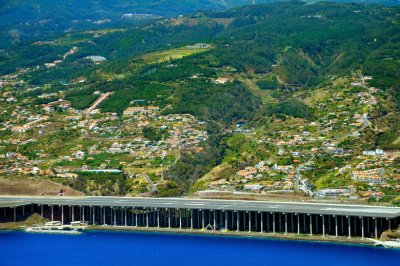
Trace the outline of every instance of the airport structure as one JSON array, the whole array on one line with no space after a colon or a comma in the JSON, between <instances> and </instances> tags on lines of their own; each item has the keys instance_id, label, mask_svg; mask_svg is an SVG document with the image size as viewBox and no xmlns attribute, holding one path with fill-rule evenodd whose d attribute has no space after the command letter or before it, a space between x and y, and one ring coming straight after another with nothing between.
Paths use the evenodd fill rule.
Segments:
<instances>
[{"instance_id":1,"label":"airport structure","mask_svg":"<svg viewBox=\"0 0 400 266\"><path fill-rule=\"evenodd\" d=\"M117 197L86 197L80 198L50 197L0 197L0 220L18 221L33 213L37 213L51 221L60 221L64 224L76 221L85 221L93 225L170 228L177 229L200 229L279 234L301 234L340 237L378 238L382 232L388 229L397 227L400 222L400 208L357 205L310 203L248 201L228 200L218 200L179 198L139 198Z\"/></svg>"}]
</instances>

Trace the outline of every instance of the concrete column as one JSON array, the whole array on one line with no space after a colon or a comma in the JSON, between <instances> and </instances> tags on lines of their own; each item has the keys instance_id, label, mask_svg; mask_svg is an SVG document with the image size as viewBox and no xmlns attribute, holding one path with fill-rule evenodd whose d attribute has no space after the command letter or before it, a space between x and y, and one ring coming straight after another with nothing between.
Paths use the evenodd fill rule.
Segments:
<instances>
[{"instance_id":1,"label":"concrete column","mask_svg":"<svg viewBox=\"0 0 400 266\"><path fill-rule=\"evenodd\" d=\"M179 229L182 229L182 213L181 209L178 210L179 218Z\"/></svg>"},{"instance_id":2,"label":"concrete column","mask_svg":"<svg viewBox=\"0 0 400 266\"><path fill-rule=\"evenodd\" d=\"M146 227L149 227L149 218L148 209L147 208L145 209L146 215Z\"/></svg>"},{"instance_id":3,"label":"concrete column","mask_svg":"<svg viewBox=\"0 0 400 266\"><path fill-rule=\"evenodd\" d=\"M116 210L117 209L113 208L114 216L114 226L116 226Z\"/></svg>"},{"instance_id":4,"label":"concrete column","mask_svg":"<svg viewBox=\"0 0 400 266\"><path fill-rule=\"evenodd\" d=\"M216 215L214 210L212 210L213 214L213 223L214 227L213 230L216 230Z\"/></svg>"},{"instance_id":5,"label":"concrete column","mask_svg":"<svg viewBox=\"0 0 400 266\"><path fill-rule=\"evenodd\" d=\"M309 213L310 221L310 235L311 237L313 232L312 229L313 222L312 219L312 214L310 215Z\"/></svg>"},{"instance_id":6,"label":"concrete column","mask_svg":"<svg viewBox=\"0 0 400 266\"><path fill-rule=\"evenodd\" d=\"M391 219L388 219L389 226L389 230L391 230Z\"/></svg>"},{"instance_id":7,"label":"concrete column","mask_svg":"<svg viewBox=\"0 0 400 266\"><path fill-rule=\"evenodd\" d=\"M236 221L237 219L236 223L237 221L236 227L236 231L239 232L240 230L240 219L239 215L240 217L239 212L238 210L236 213Z\"/></svg>"},{"instance_id":8,"label":"concrete column","mask_svg":"<svg viewBox=\"0 0 400 266\"><path fill-rule=\"evenodd\" d=\"M287 217L287 213L283 214L285 215L285 234L289 233L288 232L288 224Z\"/></svg>"},{"instance_id":9,"label":"concrete column","mask_svg":"<svg viewBox=\"0 0 400 266\"><path fill-rule=\"evenodd\" d=\"M338 237L338 229L337 216L335 216L335 237Z\"/></svg>"},{"instance_id":10,"label":"concrete column","mask_svg":"<svg viewBox=\"0 0 400 266\"><path fill-rule=\"evenodd\" d=\"M375 229L375 237L377 240L378 236L378 231L377 224L378 222L376 217L374 217Z\"/></svg>"},{"instance_id":11,"label":"concrete column","mask_svg":"<svg viewBox=\"0 0 400 266\"><path fill-rule=\"evenodd\" d=\"M193 210L190 210L190 229L193 230Z\"/></svg>"},{"instance_id":12,"label":"concrete column","mask_svg":"<svg viewBox=\"0 0 400 266\"><path fill-rule=\"evenodd\" d=\"M361 221L361 231L362 235L361 239L364 239L364 218L362 217L360 217Z\"/></svg>"},{"instance_id":13,"label":"concrete column","mask_svg":"<svg viewBox=\"0 0 400 266\"><path fill-rule=\"evenodd\" d=\"M273 217L273 234L275 234L276 230L275 217L275 213L272 213Z\"/></svg>"},{"instance_id":14,"label":"concrete column","mask_svg":"<svg viewBox=\"0 0 400 266\"><path fill-rule=\"evenodd\" d=\"M291 232L294 233L294 215L295 214L291 213Z\"/></svg>"},{"instance_id":15,"label":"concrete column","mask_svg":"<svg viewBox=\"0 0 400 266\"><path fill-rule=\"evenodd\" d=\"M201 210L202 216L202 228L204 231L205 227L205 221L204 214L204 210Z\"/></svg>"},{"instance_id":16,"label":"concrete column","mask_svg":"<svg viewBox=\"0 0 400 266\"><path fill-rule=\"evenodd\" d=\"M101 207L102 209L103 221L103 225L107 224L106 223L106 212L105 207Z\"/></svg>"},{"instance_id":17,"label":"concrete column","mask_svg":"<svg viewBox=\"0 0 400 266\"><path fill-rule=\"evenodd\" d=\"M251 232L252 224L252 218L251 220L252 216L251 218L251 213L249 210L249 223L248 221L249 227L249 232Z\"/></svg>"},{"instance_id":18,"label":"concrete column","mask_svg":"<svg viewBox=\"0 0 400 266\"><path fill-rule=\"evenodd\" d=\"M160 225L160 211L161 210L157 209L157 226L159 229Z\"/></svg>"},{"instance_id":19,"label":"concrete column","mask_svg":"<svg viewBox=\"0 0 400 266\"><path fill-rule=\"evenodd\" d=\"M42 204L41 207L41 217L44 218L44 212L43 208L44 208Z\"/></svg>"},{"instance_id":20,"label":"concrete column","mask_svg":"<svg viewBox=\"0 0 400 266\"><path fill-rule=\"evenodd\" d=\"M17 220L16 213L16 209L14 206L13 211L13 221L16 222Z\"/></svg>"},{"instance_id":21,"label":"concrete column","mask_svg":"<svg viewBox=\"0 0 400 266\"><path fill-rule=\"evenodd\" d=\"M351 236L351 217L350 216L346 217L348 218L348 237L350 240Z\"/></svg>"},{"instance_id":22,"label":"concrete column","mask_svg":"<svg viewBox=\"0 0 400 266\"><path fill-rule=\"evenodd\" d=\"M51 208L51 221L54 221L54 209L52 205Z\"/></svg>"},{"instance_id":23,"label":"concrete column","mask_svg":"<svg viewBox=\"0 0 400 266\"><path fill-rule=\"evenodd\" d=\"M61 223L64 224L64 207L63 206L59 206L61 207Z\"/></svg>"},{"instance_id":24,"label":"concrete column","mask_svg":"<svg viewBox=\"0 0 400 266\"><path fill-rule=\"evenodd\" d=\"M261 217L261 228L260 233L263 233L264 231L264 213L262 212L260 213Z\"/></svg>"},{"instance_id":25,"label":"concrete column","mask_svg":"<svg viewBox=\"0 0 400 266\"><path fill-rule=\"evenodd\" d=\"M72 222L76 221L75 220L75 216L74 211L75 207L73 205L72 207L72 211L71 209L72 215Z\"/></svg>"},{"instance_id":26,"label":"concrete column","mask_svg":"<svg viewBox=\"0 0 400 266\"><path fill-rule=\"evenodd\" d=\"M127 226L127 210L125 207L124 212L124 225Z\"/></svg>"},{"instance_id":27,"label":"concrete column","mask_svg":"<svg viewBox=\"0 0 400 266\"><path fill-rule=\"evenodd\" d=\"M95 207L91 206L90 208L92 212L92 224L95 225L96 223L96 217L95 216L96 212Z\"/></svg>"},{"instance_id":28,"label":"concrete column","mask_svg":"<svg viewBox=\"0 0 400 266\"><path fill-rule=\"evenodd\" d=\"M138 227L138 213L139 212L135 211L135 227Z\"/></svg>"},{"instance_id":29,"label":"concrete column","mask_svg":"<svg viewBox=\"0 0 400 266\"><path fill-rule=\"evenodd\" d=\"M228 212L226 211L224 212L225 216L225 231L228 231Z\"/></svg>"},{"instance_id":30,"label":"concrete column","mask_svg":"<svg viewBox=\"0 0 400 266\"><path fill-rule=\"evenodd\" d=\"M325 217L326 216L322 215L322 234L323 232L322 236L325 237Z\"/></svg>"},{"instance_id":31,"label":"concrete column","mask_svg":"<svg viewBox=\"0 0 400 266\"><path fill-rule=\"evenodd\" d=\"M300 231L300 215L298 214L296 214L297 218L297 228L298 234L302 233Z\"/></svg>"},{"instance_id":32,"label":"concrete column","mask_svg":"<svg viewBox=\"0 0 400 266\"><path fill-rule=\"evenodd\" d=\"M82 218L84 222L85 220L85 206L82 207L81 205L82 214Z\"/></svg>"},{"instance_id":33,"label":"concrete column","mask_svg":"<svg viewBox=\"0 0 400 266\"><path fill-rule=\"evenodd\" d=\"M171 228L171 211L172 210L168 209L168 228Z\"/></svg>"},{"instance_id":34,"label":"concrete column","mask_svg":"<svg viewBox=\"0 0 400 266\"><path fill-rule=\"evenodd\" d=\"M344 219L342 215L341 217L341 232L344 237Z\"/></svg>"}]
</instances>

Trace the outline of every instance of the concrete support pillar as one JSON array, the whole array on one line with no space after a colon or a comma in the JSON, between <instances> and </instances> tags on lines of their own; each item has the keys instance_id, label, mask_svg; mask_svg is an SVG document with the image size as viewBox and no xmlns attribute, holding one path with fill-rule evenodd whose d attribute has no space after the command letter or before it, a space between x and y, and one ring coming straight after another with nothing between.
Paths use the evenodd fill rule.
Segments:
<instances>
[{"instance_id":1,"label":"concrete support pillar","mask_svg":"<svg viewBox=\"0 0 400 266\"><path fill-rule=\"evenodd\" d=\"M61 223L64 224L64 206L60 206L61 208Z\"/></svg>"},{"instance_id":2,"label":"concrete support pillar","mask_svg":"<svg viewBox=\"0 0 400 266\"><path fill-rule=\"evenodd\" d=\"M17 220L16 213L16 209L14 206L13 211L13 221L16 222Z\"/></svg>"},{"instance_id":3,"label":"concrete support pillar","mask_svg":"<svg viewBox=\"0 0 400 266\"><path fill-rule=\"evenodd\" d=\"M325 217L326 216L322 215L322 236L325 237Z\"/></svg>"},{"instance_id":4,"label":"concrete support pillar","mask_svg":"<svg viewBox=\"0 0 400 266\"><path fill-rule=\"evenodd\" d=\"M92 224L95 225L96 223L96 211L95 207L91 206L90 209L91 207L92 215Z\"/></svg>"},{"instance_id":5,"label":"concrete support pillar","mask_svg":"<svg viewBox=\"0 0 400 266\"><path fill-rule=\"evenodd\" d=\"M312 227L313 223L312 219L312 215L309 214L310 220L310 236L312 236L313 232L313 228Z\"/></svg>"},{"instance_id":6,"label":"concrete support pillar","mask_svg":"<svg viewBox=\"0 0 400 266\"><path fill-rule=\"evenodd\" d=\"M82 218L84 222L85 220L85 206L81 206L82 214Z\"/></svg>"},{"instance_id":7,"label":"concrete support pillar","mask_svg":"<svg viewBox=\"0 0 400 266\"><path fill-rule=\"evenodd\" d=\"M377 224L378 222L376 217L372 218L374 219L375 227L375 237L377 240L378 236L378 231Z\"/></svg>"},{"instance_id":8,"label":"concrete support pillar","mask_svg":"<svg viewBox=\"0 0 400 266\"><path fill-rule=\"evenodd\" d=\"M193 225L193 210L190 210L190 228L192 231L194 226Z\"/></svg>"},{"instance_id":9,"label":"concrete support pillar","mask_svg":"<svg viewBox=\"0 0 400 266\"><path fill-rule=\"evenodd\" d=\"M273 234L275 234L276 230L275 215L275 213L272 213L273 219Z\"/></svg>"},{"instance_id":10,"label":"concrete support pillar","mask_svg":"<svg viewBox=\"0 0 400 266\"><path fill-rule=\"evenodd\" d=\"M364 233L365 235L364 230L364 218L362 217L360 217L361 221L361 235L362 233L361 239L364 239Z\"/></svg>"},{"instance_id":11,"label":"concrete support pillar","mask_svg":"<svg viewBox=\"0 0 400 266\"><path fill-rule=\"evenodd\" d=\"M205 227L205 221L204 212L205 214L204 210L201 210L202 222L202 228L204 231Z\"/></svg>"},{"instance_id":12,"label":"concrete support pillar","mask_svg":"<svg viewBox=\"0 0 400 266\"><path fill-rule=\"evenodd\" d=\"M138 211L135 211L135 227L138 227Z\"/></svg>"},{"instance_id":13,"label":"concrete support pillar","mask_svg":"<svg viewBox=\"0 0 400 266\"><path fill-rule=\"evenodd\" d=\"M182 229L182 212L180 208L178 212L179 214L179 229Z\"/></svg>"},{"instance_id":14,"label":"concrete support pillar","mask_svg":"<svg viewBox=\"0 0 400 266\"><path fill-rule=\"evenodd\" d=\"M44 218L44 208L42 204L41 207L41 217Z\"/></svg>"},{"instance_id":15,"label":"concrete support pillar","mask_svg":"<svg viewBox=\"0 0 400 266\"><path fill-rule=\"evenodd\" d=\"M103 225L107 224L106 223L106 212L105 207L101 207L102 209L103 221Z\"/></svg>"},{"instance_id":16,"label":"concrete support pillar","mask_svg":"<svg viewBox=\"0 0 400 266\"><path fill-rule=\"evenodd\" d=\"M350 216L346 217L348 218L348 237L350 240L351 236L351 217Z\"/></svg>"},{"instance_id":17,"label":"concrete support pillar","mask_svg":"<svg viewBox=\"0 0 400 266\"><path fill-rule=\"evenodd\" d=\"M260 213L261 217L261 222L260 226L261 228L260 233L263 233L264 231L264 213L262 212Z\"/></svg>"},{"instance_id":18,"label":"concrete support pillar","mask_svg":"<svg viewBox=\"0 0 400 266\"><path fill-rule=\"evenodd\" d=\"M389 229L390 231L391 229L391 219L388 219Z\"/></svg>"},{"instance_id":19,"label":"concrete support pillar","mask_svg":"<svg viewBox=\"0 0 400 266\"><path fill-rule=\"evenodd\" d=\"M298 214L296 214L297 218L297 233L300 234L301 233L300 230L300 215Z\"/></svg>"},{"instance_id":20,"label":"concrete support pillar","mask_svg":"<svg viewBox=\"0 0 400 266\"><path fill-rule=\"evenodd\" d=\"M115 227L117 222L116 221L116 214L117 210L114 208L113 207L114 217L114 225Z\"/></svg>"},{"instance_id":21,"label":"concrete support pillar","mask_svg":"<svg viewBox=\"0 0 400 266\"><path fill-rule=\"evenodd\" d=\"M213 216L213 230L216 230L216 214L214 210L212 210Z\"/></svg>"},{"instance_id":22,"label":"concrete support pillar","mask_svg":"<svg viewBox=\"0 0 400 266\"><path fill-rule=\"evenodd\" d=\"M171 228L171 209L168 209L168 228Z\"/></svg>"},{"instance_id":23,"label":"concrete support pillar","mask_svg":"<svg viewBox=\"0 0 400 266\"><path fill-rule=\"evenodd\" d=\"M160 228L160 211L161 210L157 209L157 227Z\"/></svg>"},{"instance_id":24,"label":"concrete support pillar","mask_svg":"<svg viewBox=\"0 0 400 266\"><path fill-rule=\"evenodd\" d=\"M249 212L249 222L248 220L249 230L247 231L251 232L252 228L252 220L251 213L249 210L248 214Z\"/></svg>"},{"instance_id":25,"label":"concrete support pillar","mask_svg":"<svg viewBox=\"0 0 400 266\"><path fill-rule=\"evenodd\" d=\"M294 215L295 214L291 213L291 232L294 233Z\"/></svg>"},{"instance_id":26,"label":"concrete support pillar","mask_svg":"<svg viewBox=\"0 0 400 266\"><path fill-rule=\"evenodd\" d=\"M237 221L236 227L236 231L239 232L240 230L240 218L239 211L237 211L236 214L236 223Z\"/></svg>"},{"instance_id":27,"label":"concrete support pillar","mask_svg":"<svg viewBox=\"0 0 400 266\"><path fill-rule=\"evenodd\" d=\"M345 217L341 216L341 233L343 237L344 235L344 218Z\"/></svg>"},{"instance_id":28,"label":"concrete support pillar","mask_svg":"<svg viewBox=\"0 0 400 266\"><path fill-rule=\"evenodd\" d=\"M124 212L124 226L127 226L127 210L125 207Z\"/></svg>"},{"instance_id":29,"label":"concrete support pillar","mask_svg":"<svg viewBox=\"0 0 400 266\"><path fill-rule=\"evenodd\" d=\"M228 211L226 211L224 212L225 218L225 231L228 231Z\"/></svg>"},{"instance_id":30,"label":"concrete support pillar","mask_svg":"<svg viewBox=\"0 0 400 266\"><path fill-rule=\"evenodd\" d=\"M51 208L51 221L54 221L54 209L52 205Z\"/></svg>"},{"instance_id":31,"label":"concrete support pillar","mask_svg":"<svg viewBox=\"0 0 400 266\"><path fill-rule=\"evenodd\" d=\"M289 233L288 232L288 224L287 217L287 213L283 214L285 215L285 234Z\"/></svg>"},{"instance_id":32,"label":"concrete support pillar","mask_svg":"<svg viewBox=\"0 0 400 266\"><path fill-rule=\"evenodd\" d=\"M74 211L75 207L73 205L71 211L72 212L72 216L71 219L72 217L72 222L76 221L75 220L75 215Z\"/></svg>"},{"instance_id":33,"label":"concrete support pillar","mask_svg":"<svg viewBox=\"0 0 400 266\"><path fill-rule=\"evenodd\" d=\"M335 217L335 237L338 237L338 221L336 220L338 220L336 215Z\"/></svg>"},{"instance_id":34,"label":"concrete support pillar","mask_svg":"<svg viewBox=\"0 0 400 266\"><path fill-rule=\"evenodd\" d=\"M146 227L149 227L149 215L147 207L145 210L146 216Z\"/></svg>"}]
</instances>

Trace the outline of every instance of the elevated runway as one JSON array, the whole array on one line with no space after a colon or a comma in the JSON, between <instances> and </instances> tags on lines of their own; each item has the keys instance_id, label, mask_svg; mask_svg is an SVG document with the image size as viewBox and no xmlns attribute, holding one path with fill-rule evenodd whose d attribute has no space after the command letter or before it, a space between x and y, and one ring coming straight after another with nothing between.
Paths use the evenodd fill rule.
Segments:
<instances>
[{"instance_id":1,"label":"elevated runway","mask_svg":"<svg viewBox=\"0 0 400 266\"><path fill-rule=\"evenodd\" d=\"M221 200L178 198L143 198L121 197L86 197L78 198L56 197L0 197L0 207L15 207L33 204L37 205L72 206L112 207L141 208L160 208L181 209L204 210L244 211L271 212L282 213L332 215L363 217L396 218L400 216L400 208L394 207L387 207L360 205L332 204L316 203L273 202L257 201Z\"/></svg>"}]
</instances>

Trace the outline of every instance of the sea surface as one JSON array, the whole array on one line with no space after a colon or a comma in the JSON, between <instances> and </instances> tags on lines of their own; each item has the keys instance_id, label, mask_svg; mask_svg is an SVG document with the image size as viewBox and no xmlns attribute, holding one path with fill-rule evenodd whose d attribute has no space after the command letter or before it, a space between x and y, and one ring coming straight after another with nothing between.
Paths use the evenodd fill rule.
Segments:
<instances>
[{"instance_id":1,"label":"sea surface","mask_svg":"<svg viewBox=\"0 0 400 266\"><path fill-rule=\"evenodd\" d=\"M349 265L353 266L400 265L400 250L358 245L324 243L300 241L277 240L240 237L206 236L177 234L114 232L89 232L79 235L39 234L16 232L2 232L0 236L0 266L35 265L50 265L54 266L63 265L144 265L215 265L222 266L243 265L247 266L254 265Z\"/></svg>"}]
</instances>

